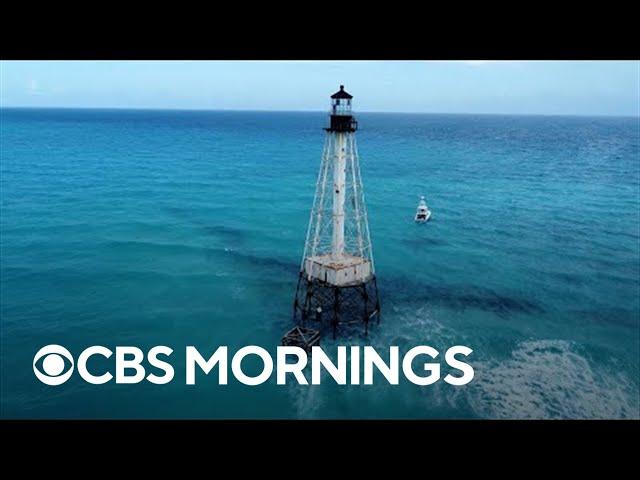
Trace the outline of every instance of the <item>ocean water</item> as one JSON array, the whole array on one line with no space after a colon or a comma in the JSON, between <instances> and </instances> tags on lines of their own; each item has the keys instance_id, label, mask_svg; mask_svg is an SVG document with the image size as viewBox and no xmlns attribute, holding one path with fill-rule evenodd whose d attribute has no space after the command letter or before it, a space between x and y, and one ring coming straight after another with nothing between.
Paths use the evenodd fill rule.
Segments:
<instances>
[{"instance_id":1,"label":"ocean water","mask_svg":"<svg viewBox=\"0 0 640 480\"><path fill-rule=\"evenodd\" d=\"M358 139L382 308L382 320L369 334L322 341L329 352L338 344L409 347L425 343L442 351L456 344L469 345L476 376L468 386L454 387L441 382L422 388L404 381L392 387L380 376L372 386L337 386L327 377L320 386L275 385L275 378L261 386L217 385L217 376L199 377L196 386L185 386L183 347L194 344L204 353L226 344L232 350L255 343L273 351L291 322L292 304L327 118L324 113L208 112L96 110L1 110L1 115L1 414L8 418L639 418L640 294L640 128L638 118L360 114ZM39 384L32 372L33 355L41 346L53 343L64 345L75 355L90 345L172 346L176 378L170 385L89 385L75 375L60 388ZM425 195L434 215L430 224L416 225L412 218L420 195Z\"/></svg>"}]
</instances>

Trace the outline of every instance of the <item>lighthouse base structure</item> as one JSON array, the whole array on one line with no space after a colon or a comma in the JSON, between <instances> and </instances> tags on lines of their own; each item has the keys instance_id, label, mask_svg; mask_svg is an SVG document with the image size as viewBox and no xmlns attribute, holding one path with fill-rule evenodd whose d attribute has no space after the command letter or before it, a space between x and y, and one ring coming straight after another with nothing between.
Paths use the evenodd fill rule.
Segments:
<instances>
[{"instance_id":1,"label":"lighthouse base structure","mask_svg":"<svg viewBox=\"0 0 640 480\"><path fill-rule=\"evenodd\" d=\"M312 276L303 271L299 277L294 304L294 321L304 327L313 326L319 329L328 326L332 328L334 338L339 327L363 323L366 335L368 332L369 322L373 320L380 321L380 306L375 275L370 275L366 281L337 285Z\"/></svg>"}]
</instances>

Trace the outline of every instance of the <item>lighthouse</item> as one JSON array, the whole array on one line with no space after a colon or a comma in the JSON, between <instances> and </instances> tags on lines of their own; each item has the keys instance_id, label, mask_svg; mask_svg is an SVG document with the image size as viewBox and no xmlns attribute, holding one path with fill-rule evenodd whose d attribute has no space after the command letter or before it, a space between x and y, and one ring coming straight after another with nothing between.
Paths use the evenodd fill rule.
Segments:
<instances>
[{"instance_id":1,"label":"lighthouse","mask_svg":"<svg viewBox=\"0 0 640 480\"><path fill-rule=\"evenodd\" d=\"M294 320L303 330L313 326L319 330L325 325L330 326L334 337L341 326L355 324L363 325L366 335L370 320L379 318L380 308L366 207L355 135L358 125L352 111L352 97L341 84L339 91L331 95L331 104L324 146L306 238L294 303Z\"/></svg>"}]
</instances>

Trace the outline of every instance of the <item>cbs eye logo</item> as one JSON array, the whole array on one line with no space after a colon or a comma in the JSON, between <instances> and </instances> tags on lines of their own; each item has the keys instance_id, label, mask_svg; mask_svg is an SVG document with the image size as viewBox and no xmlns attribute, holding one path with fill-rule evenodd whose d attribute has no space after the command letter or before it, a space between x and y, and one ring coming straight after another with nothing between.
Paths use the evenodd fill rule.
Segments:
<instances>
[{"instance_id":1,"label":"cbs eye logo","mask_svg":"<svg viewBox=\"0 0 640 480\"><path fill-rule=\"evenodd\" d=\"M39 350L36 354L33 361L33 369L36 376L43 383L54 386L64 384L71 376L74 369L74 361L70 352L65 348L59 345L47 345ZM65 363L69 363L68 371L64 372L65 367ZM41 358L40 367L37 365Z\"/></svg>"}]
</instances>

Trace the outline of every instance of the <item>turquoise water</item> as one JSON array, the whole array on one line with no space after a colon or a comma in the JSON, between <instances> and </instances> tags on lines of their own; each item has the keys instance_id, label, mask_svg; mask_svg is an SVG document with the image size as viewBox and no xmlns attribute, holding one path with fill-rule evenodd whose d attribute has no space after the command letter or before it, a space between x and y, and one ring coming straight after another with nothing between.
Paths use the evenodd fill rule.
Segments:
<instances>
[{"instance_id":1,"label":"turquoise water","mask_svg":"<svg viewBox=\"0 0 640 480\"><path fill-rule=\"evenodd\" d=\"M639 417L640 211L639 120L631 118L360 114L358 140L383 312L382 322L365 338L323 339L329 352L338 343L407 348L424 343L442 351L456 343L471 347L476 378L464 388L442 383L422 388L405 382L391 387L380 377L374 386L335 386L329 379L320 386L275 385L275 379L259 387L219 386L215 376L199 378L196 386L184 385L182 351L187 344L209 353L219 345L240 346L256 344L273 350L291 320L292 302L322 146L325 113L213 112L3 109L1 115L1 219L2 417L19 418L612 418ZM63 387L48 387L35 380L31 364L36 350L51 342L65 345L75 356L89 345L173 346L176 379L168 385L88 385L75 374ZM416 225L411 217L422 193L435 213L429 225Z\"/></svg>"}]
</instances>

